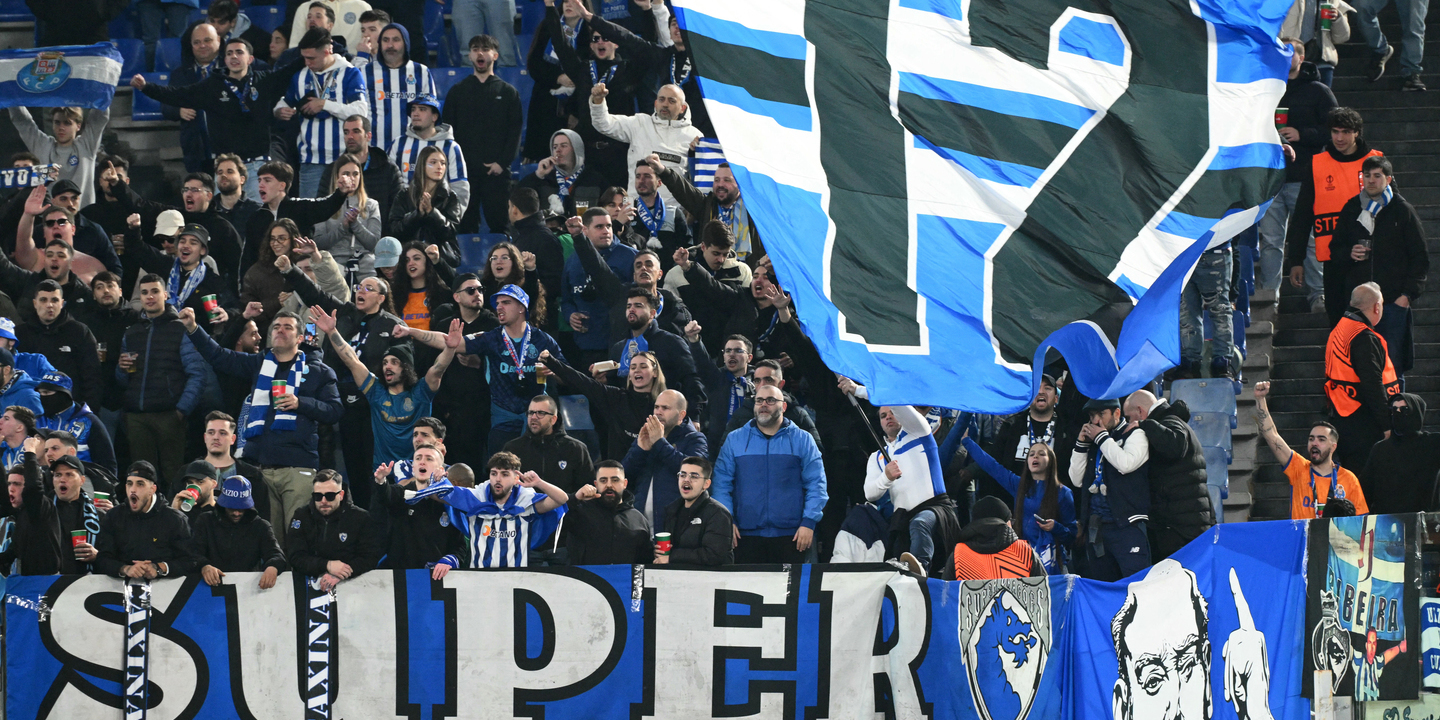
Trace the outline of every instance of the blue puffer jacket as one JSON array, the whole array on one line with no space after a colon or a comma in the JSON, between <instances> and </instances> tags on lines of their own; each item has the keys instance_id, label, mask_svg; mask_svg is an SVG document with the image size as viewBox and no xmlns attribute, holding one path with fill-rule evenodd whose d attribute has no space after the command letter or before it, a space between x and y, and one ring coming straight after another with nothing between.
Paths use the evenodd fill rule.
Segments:
<instances>
[{"instance_id":1,"label":"blue puffer jacket","mask_svg":"<svg viewBox=\"0 0 1440 720\"><path fill-rule=\"evenodd\" d=\"M37 417L43 414L43 410L37 389L38 379L21 370L16 369L11 384L0 390L0 411L9 406L18 405L31 409Z\"/></svg>"},{"instance_id":2,"label":"blue puffer jacket","mask_svg":"<svg viewBox=\"0 0 1440 720\"><path fill-rule=\"evenodd\" d=\"M765 436L753 420L728 435L715 464L712 496L730 511L742 535L766 537L784 537L793 535L800 526L813 529L820 519L828 497L826 481L821 455L812 437L787 419L774 436Z\"/></svg>"}]
</instances>

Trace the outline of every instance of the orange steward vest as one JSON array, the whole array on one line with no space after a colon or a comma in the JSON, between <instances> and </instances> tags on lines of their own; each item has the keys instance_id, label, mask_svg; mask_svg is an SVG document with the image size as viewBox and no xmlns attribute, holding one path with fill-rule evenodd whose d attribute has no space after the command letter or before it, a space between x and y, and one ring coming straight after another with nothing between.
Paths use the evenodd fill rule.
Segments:
<instances>
[{"instance_id":1,"label":"orange steward vest","mask_svg":"<svg viewBox=\"0 0 1440 720\"><path fill-rule=\"evenodd\" d=\"M1344 316L1329 336L1325 364L1325 393L1341 417L1349 417L1362 407L1358 398L1360 380L1353 367L1350 355L1352 341L1359 333L1371 333L1381 342L1384 359L1382 381L1385 395L1389 397L1399 392L1399 382L1393 365L1388 355L1388 348L1385 339L1364 323Z\"/></svg>"},{"instance_id":2,"label":"orange steward vest","mask_svg":"<svg viewBox=\"0 0 1440 720\"><path fill-rule=\"evenodd\" d=\"M1315 191L1313 207L1313 233L1315 237L1317 260L1323 262L1331 260L1330 241L1337 226L1339 215L1345 204L1362 190L1361 166L1367 157L1383 155L1380 151L1372 149L1366 155L1347 162L1336 161L1327 150L1312 156L1312 177Z\"/></svg>"},{"instance_id":3,"label":"orange steward vest","mask_svg":"<svg viewBox=\"0 0 1440 720\"><path fill-rule=\"evenodd\" d=\"M954 553L954 560L956 580L981 580L1030 577L1034 558L1034 550L1024 539L1018 539L1013 543L996 554L983 554L973 551L965 543L957 543Z\"/></svg>"}]
</instances>

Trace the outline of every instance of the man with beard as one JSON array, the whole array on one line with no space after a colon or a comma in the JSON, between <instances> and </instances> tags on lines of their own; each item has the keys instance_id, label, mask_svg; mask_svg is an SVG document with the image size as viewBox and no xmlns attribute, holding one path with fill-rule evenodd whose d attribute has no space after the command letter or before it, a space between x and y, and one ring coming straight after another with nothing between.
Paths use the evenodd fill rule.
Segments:
<instances>
[{"instance_id":1,"label":"man with beard","mask_svg":"<svg viewBox=\"0 0 1440 720\"><path fill-rule=\"evenodd\" d=\"M663 85L656 94L653 114L611 116L605 101L609 91L604 82L593 86L589 108L591 120L597 132L628 144L628 164L631 168L628 187L630 194L636 193L635 166L648 156L656 157L669 168L684 174L688 165L688 153L703 136L699 130L693 127L687 114L688 107L683 90L675 84ZM659 193L666 200L672 200L668 191Z\"/></svg>"},{"instance_id":2,"label":"man with beard","mask_svg":"<svg viewBox=\"0 0 1440 720\"><path fill-rule=\"evenodd\" d=\"M636 478L635 496L639 501L639 508L653 527L663 523L665 510L677 497L678 485L676 479L682 461L687 457L708 455L707 438L686 419L687 402L685 396L675 390L665 390L656 397L653 413L640 428L636 439L623 459L626 475Z\"/></svg>"},{"instance_id":3,"label":"man with beard","mask_svg":"<svg viewBox=\"0 0 1440 720\"><path fill-rule=\"evenodd\" d=\"M64 574L88 574L91 570L91 563L99 556L95 546L100 532L102 514L114 508L108 500L98 500L84 490L85 472L84 463L72 454L61 454L49 463L54 491L54 504L58 519L61 538L72 538L75 531L85 531L85 538L79 542L72 543L71 552L61 551L59 573Z\"/></svg>"},{"instance_id":4,"label":"man with beard","mask_svg":"<svg viewBox=\"0 0 1440 720\"><path fill-rule=\"evenodd\" d=\"M54 502L44 493L41 474L35 457L41 443L36 437L25 440L23 464L11 465L7 477L8 500L0 509L0 517L14 517L14 525L8 548L0 556L0 565L9 575L9 568L18 560L19 575L51 575L59 572L64 553L61 548L60 528Z\"/></svg>"},{"instance_id":5,"label":"man with beard","mask_svg":"<svg viewBox=\"0 0 1440 720\"><path fill-rule=\"evenodd\" d=\"M184 514L192 526L199 515L206 512L215 505L215 494L220 482L214 468L202 460L189 463L180 477L171 486L177 489L170 505ZM184 507L187 501L191 504L188 510Z\"/></svg>"},{"instance_id":6,"label":"man with beard","mask_svg":"<svg viewBox=\"0 0 1440 720\"><path fill-rule=\"evenodd\" d=\"M608 212L604 208L592 207L581 218L581 236L573 244L575 251L565 262L561 291L561 322L568 324L573 331L573 341L581 354L577 361L584 366L605 359L611 339L611 316L609 304L600 296L599 287L602 283L618 285L632 281L636 251L628 246L615 241L614 232ZM585 265L595 258L587 253L584 264L580 253L588 243L611 273L594 273ZM612 277L619 282L610 283Z\"/></svg>"},{"instance_id":7,"label":"man with beard","mask_svg":"<svg viewBox=\"0 0 1440 720\"><path fill-rule=\"evenodd\" d=\"M475 232L482 211L490 232L501 232L507 225L507 204L510 188L509 166L519 150L524 119L519 93L514 87L494 74L494 65L500 55L497 40L489 35L478 35L467 40L473 73L450 89L446 95L442 120L453 128L457 142L465 149L473 166L484 169L472 179L474 193L478 198L461 222L461 232Z\"/></svg>"},{"instance_id":8,"label":"man with beard","mask_svg":"<svg viewBox=\"0 0 1440 720\"><path fill-rule=\"evenodd\" d=\"M689 239L689 229L679 207L672 198L663 198L659 191L661 187L658 177L650 166L643 161L636 163L632 171L636 198L635 205L635 216L631 223L632 231L646 239L646 245L653 248L658 242L659 252L670 254L685 246ZM749 270L746 266L746 283L748 283ZM730 250L727 246L724 253L727 257Z\"/></svg>"},{"instance_id":9,"label":"man with beard","mask_svg":"<svg viewBox=\"0 0 1440 720\"><path fill-rule=\"evenodd\" d=\"M611 346L609 360L619 363L618 376L624 378L628 376L630 358L639 353L648 351L656 353L666 380L667 387L677 389L685 395L686 400L698 410L703 407L706 398L688 343L680 336L661 328L655 317L660 314L656 295L642 287L638 286L630 289L626 294L625 322L629 330L628 336ZM658 265L650 270L658 277ZM646 254L639 257L655 258L653 254ZM637 277L641 274L637 261ZM687 311L684 322L689 323Z\"/></svg>"},{"instance_id":10,"label":"man with beard","mask_svg":"<svg viewBox=\"0 0 1440 720\"><path fill-rule=\"evenodd\" d=\"M388 155L399 168L403 183L407 186L414 181L421 169L417 164L421 150L430 146L436 146L443 152L447 169L446 181L458 200L459 211L463 214L468 206L470 198L470 187L463 149L453 136L453 128L447 124L440 123L440 105L435 95L423 94L409 101L406 107L410 121L404 134L389 145Z\"/></svg>"},{"instance_id":11,"label":"man with beard","mask_svg":"<svg viewBox=\"0 0 1440 720\"><path fill-rule=\"evenodd\" d=\"M388 223L390 208L405 185L398 168L385 152L387 145L371 134L373 126L369 117L364 115L352 115L342 124L342 135L347 154L353 155L361 165L363 178L367 197L376 200L380 207L380 215L382 228ZM330 187L333 165L326 168L319 187L326 188Z\"/></svg>"},{"instance_id":12,"label":"man with beard","mask_svg":"<svg viewBox=\"0 0 1440 720\"><path fill-rule=\"evenodd\" d=\"M708 419L706 426L707 446L717 453L725 439L727 423L754 393L755 385L749 378L749 367L752 357L750 340L741 335L732 335L726 339L721 355L724 364L718 368L710 361L704 345L700 341L700 327L693 321L687 331L692 357L700 359L696 364L707 397Z\"/></svg>"},{"instance_id":13,"label":"man with beard","mask_svg":"<svg viewBox=\"0 0 1440 720\"><path fill-rule=\"evenodd\" d=\"M457 355L455 362L444 377L435 405L435 414L455 430L455 439L447 455L453 460L477 467L483 465L490 424L490 384L484 357L463 353ZM484 306L485 299L482 285L475 273L465 273L455 277L453 301L437 308L432 315L431 328L447 328L452 320L460 320L464 336L475 335L496 328L498 324L493 313Z\"/></svg>"},{"instance_id":14,"label":"man with beard","mask_svg":"<svg viewBox=\"0 0 1440 720\"><path fill-rule=\"evenodd\" d=\"M696 188L684 175L664 165L657 154L645 156L644 162L650 165L664 186L699 225L718 219L728 227L735 242L736 258L754 268L765 252L759 233L745 206L740 190L728 163L721 163L715 172L713 190L707 195Z\"/></svg>"},{"instance_id":15,"label":"man with beard","mask_svg":"<svg viewBox=\"0 0 1440 720\"><path fill-rule=\"evenodd\" d=\"M103 384L95 338L87 326L73 318L67 310L60 286L52 280L44 280L38 286L32 302L36 318L16 328L17 342L31 351L43 354L56 369L75 381L73 394L77 402L98 404L103 394Z\"/></svg>"},{"instance_id":16,"label":"man with beard","mask_svg":"<svg viewBox=\"0 0 1440 720\"><path fill-rule=\"evenodd\" d=\"M106 427L88 406L73 399L71 377L59 371L42 377L37 388L44 412L37 418L37 429L66 432L76 440L79 460L93 462L113 474L118 471L113 445Z\"/></svg>"},{"instance_id":17,"label":"man with beard","mask_svg":"<svg viewBox=\"0 0 1440 720\"><path fill-rule=\"evenodd\" d=\"M732 534L733 520L724 506L709 495L712 478L712 464L704 457L687 457L682 460L677 476L680 497L665 508L663 531L671 535L671 548L668 554L662 554L657 546L653 562L658 565L699 568L734 564L734 552Z\"/></svg>"},{"instance_id":18,"label":"man with beard","mask_svg":"<svg viewBox=\"0 0 1440 720\"><path fill-rule=\"evenodd\" d=\"M458 319L451 322L449 332L444 338L444 348L421 382L416 377L412 353L407 345L390 346L382 362L382 382L360 361L355 352L336 330L336 313L327 313L318 305L311 308L310 316L318 331L326 335L331 349L349 370L356 385L367 398L371 412L371 428L374 439L374 465L393 463L409 454L412 432L418 418L430 415L432 403L447 369L463 342L461 323Z\"/></svg>"},{"instance_id":19,"label":"man with beard","mask_svg":"<svg viewBox=\"0 0 1440 720\"><path fill-rule=\"evenodd\" d=\"M593 483L579 488L568 504L570 519L567 524L569 559L571 565L646 564L653 559L650 521L633 504L634 497L627 487L626 473L620 462L606 460L597 464Z\"/></svg>"},{"instance_id":20,"label":"man with beard","mask_svg":"<svg viewBox=\"0 0 1440 720\"><path fill-rule=\"evenodd\" d=\"M528 321L529 296L516 285L505 285L492 296L497 318L501 326L480 334L465 336L465 351L470 354L481 356L488 361L491 395L491 423L487 447L498 449L522 433L529 398L545 391L544 378L549 376L550 370L537 362L541 352L549 351L552 356L563 358L558 345L548 334ZM448 342L446 335L437 332L417 330L398 324L394 330L397 337L415 337L417 341L442 350Z\"/></svg>"},{"instance_id":21,"label":"man with beard","mask_svg":"<svg viewBox=\"0 0 1440 720\"><path fill-rule=\"evenodd\" d=\"M102 377L105 389L101 402L90 407L105 423L109 436L113 438L118 421L117 413L123 401L123 393L115 380L115 369L118 363L124 336L130 327L141 319L141 313L126 303L121 287L121 277L108 271L96 275L91 284L94 301L87 313L78 318L90 328L96 339ZM0 329L0 338L5 334Z\"/></svg>"},{"instance_id":22,"label":"man with beard","mask_svg":"<svg viewBox=\"0 0 1440 720\"><path fill-rule=\"evenodd\" d=\"M93 564L95 573L121 578L148 579L183 576L198 568L201 560L195 549L188 523L180 512L167 506L158 488L158 478L154 467L149 462L139 461L128 467L125 480L126 503L104 515L97 544L98 556Z\"/></svg>"},{"instance_id":23,"label":"man with beard","mask_svg":"<svg viewBox=\"0 0 1440 720\"><path fill-rule=\"evenodd\" d=\"M68 210L76 224L70 233L73 238L72 245L78 253L82 253L99 262L108 270L117 273L120 269L119 260L111 244L105 228L82 212L80 189L70 180L61 180L50 185L49 191L52 207ZM28 252L24 257L17 255L16 261L23 266L34 268L39 258ZM43 233L32 231L31 237L41 238Z\"/></svg>"},{"instance_id":24,"label":"man with beard","mask_svg":"<svg viewBox=\"0 0 1440 720\"><path fill-rule=\"evenodd\" d=\"M376 567L383 554L382 541L369 512L354 505L343 488L343 479L337 471L326 469L315 473L310 503L296 510L289 522L286 538L287 557L294 570L312 578L318 578L320 588L328 593L345 580L358 576Z\"/></svg>"},{"instance_id":25,"label":"man with beard","mask_svg":"<svg viewBox=\"0 0 1440 720\"><path fill-rule=\"evenodd\" d=\"M659 256L656 252L646 249L632 255L630 281L623 278L593 243L574 243L574 258L587 276L597 294L594 304L605 307L609 315L607 325L610 343L615 343L627 336L628 304L628 291L642 289L654 298L659 308L655 314L659 327L677 336L683 335L685 327L692 319L689 309L679 295L660 286L663 275Z\"/></svg>"},{"instance_id":26,"label":"man with beard","mask_svg":"<svg viewBox=\"0 0 1440 720\"><path fill-rule=\"evenodd\" d=\"M533 472L521 472L519 459L510 453L500 452L491 457L488 463L488 481L476 488L459 488L443 480L421 491L406 491L406 502L413 505L429 497L437 497L456 511L469 541L471 568L527 568L530 550L557 530L569 498L566 492L545 481Z\"/></svg>"},{"instance_id":27,"label":"man with beard","mask_svg":"<svg viewBox=\"0 0 1440 720\"><path fill-rule=\"evenodd\" d=\"M409 505L405 499L406 491L422 491L445 476L444 453L439 446L427 442L414 449L411 463L412 475L402 483L394 484L387 481L394 462L378 465L373 477L378 487L374 492L370 511L373 517L388 516L390 542L387 555L389 567L397 569L432 569L432 578L439 580L452 569L468 565L467 544L464 535L453 520L448 507L437 499Z\"/></svg>"},{"instance_id":28,"label":"man with beard","mask_svg":"<svg viewBox=\"0 0 1440 720\"><path fill-rule=\"evenodd\" d=\"M165 301L176 309L192 309L209 332L229 319L238 302L234 284L227 281L222 274L212 270L205 260L210 248L210 233L203 225L188 223L181 228L177 237L173 257L144 242L127 242L121 257L128 271L143 275L149 273L158 278L164 278L162 286L166 293ZM213 316L205 307L204 297L215 295L218 306Z\"/></svg>"},{"instance_id":29,"label":"man with beard","mask_svg":"<svg viewBox=\"0 0 1440 720\"><path fill-rule=\"evenodd\" d=\"M44 280L52 280L60 286L64 298L74 312L81 312L89 307L94 298L83 280L73 271L75 222L73 213L61 207L44 205L44 186L36 188L25 202L23 215L16 233L16 254L18 263L13 261L4 253L0 253L0 290L11 297L24 318L33 316L32 303L36 287ZM31 241L33 222L43 222L43 265L40 270L30 270L26 261L34 259L30 256L21 257L23 251L34 254L35 246Z\"/></svg>"},{"instance_id":30,"label":"man with beard","mask_svg":"<svg viewBox=\"0 0 1440 720\"><path fill-rule=\"evenodd\" d=\"M1440 471L1440 434L1422 429L1427 408L1426 402L1417 394L1400 393L1391 397L1391 436L1375 444L1372 448L1367 463L1359 476L1364 496L1369 499L1369 512L1376 514L1423 512L1434 508L1434 481Z\"/></svg>"},{"instance_id":31,"label":"man with beard","mask_svg":"<svg viewBox=\"0 0 1440 720\"><path fill-rule=\"evenodd\" d=\"M665 13L669 19L663 23L668 29L670 43L649 40L610 20L586 11L581 3L569 3L584 19L586 25L611 42L617 44L620 51L629 61L658 74L662 80L682 89L687 110L686 115L703 137L715 137L715 131L705 108L694 66L676 16ZM661 22L657 13L656 22Z\"/></svg>"},{"instance_id":32,"label":"man with beard","mask_svg":"<svg viewBox=\"0 0 1440 720\"><path fill-rule=\"evenodd\" d=\"M1026 411L1012 417L1002 425L991 447L987 449L993 458L1018 475L1023 469L1031 446L1037 443L1049 445L1056 453L1060 478L1068 474L1069 454L1065 451L1073 445L1073 441L1057 408L1059 393L1055 378L1045 373L1042 377L1040 388ZM990 495L1003 498L1010 494L996 482L988 477L978 477L975 497Z\"/></svg>"},{"instance_id":33,"label":"man with beard","mask_svg":"<svg viewBox=\"0 0 1440 720\"><path fill-rule=\"evenodd\" d=\"M257 586L263 590L273 588L279 573L287 569L287 564L276 540L272 526L256 512L250 482L242 477L232 477L225 480L212 508L198 515L193 524L197 552L205 559L200 572L207 585L220 586L227 572L262 572Z\"/></svg>"},{"instance_id":34,"label":"man with beard","mask_svg":"<svg viewBox=\"0 0 1440 720\"><path fill-rule=\"evenodd\" d=\"M593 166L587 166L585 146L579 134L572 130L564 129L555 132L550 139L551 155L540 159L534 172L520 179L518 186L531 188L537 193L542 207L559 214L569 217L577 214L576 199L592 204L598 197L600 192L608 184L603 174Z\"/></svg>"},{"instance_id":35,"label":"man with beard","mask_svg":"<svg viewBox=\"0 0 1440 720\"><path fill-rule=\"evenodd\" d=\"M1339 432L1329 423L1317 423L1310 428L1307 439L1306 457L1294 452L1283 440L1268 409L1269 382L1257 382L1254 388L1257 419L1260 434L1282 466L1292 488L1291 516L1293 520L1321 518L1327 500L1332 497L1346 499L1354 505L1356 514L1367 514L1369 509L1358 478L1349 470L1341 467L1332 457L1339 438Z\"/></svg>"},{"instance_id":36,"label":"man with beard","mask_svg":"<svg viewBox=\"0 0 1440 720\"><path fill-rule=\"evenodd\" d=\"M768 563L806 563L815 561L814 528L821 519L828 495L821 454L812 437L784 417L787 406L778 387L766 386L756 389L754 420L728 435L720 451L714 473L714 496L734 517L733 535L736 543L736 562L743 564ZM785 504L773 502L772 498L788 498Z\"/></svg>"},{"instance_id":37,"label":"man with beard","mask_svg":"<svg viewBox=\"0 0 1440 720\"><path fill-rule=\"evenodd\" d=\"M594 468L588 446L566 433L559 415L560 406L552 396L540 393L530 400L527 414L525 434L505 444L504 449L520 458L523 469L550 479L551 483L572 494L594 476Z\"/></svg>"},{"instance_id":38,"label":"man with beard","mask_svg":"<svg viewBox=\"0 0 1440 720\"><path fill-rule=\"evenodd\" d=\"M124 393L125 420L131 459L148 461L157 466L164 477L173 478L180 472L185 444L185 420L200 402L206 378L206 369L173 308L168 303L168 294L161 276L147 273L140 281L140 298L145 317L130 328L117 352L120 356L114 376Z\"/></svg>"},{"instance_id":39,"label":"man with beard","mask_svg":"<svg viewBox=\"0 0 1440 720\"><path fill-rule=\"evenodd\" d=\"M411 58L410 35L403 25L391 23L382 28L379 37L379 61L371 61L361 67L370 106L370 117L375 141L382 147L388 147L404 135L408 124L408 105L410 101L423 95L439 97L429 67Z\"/></svg>"},{"instance_id":40,"label":"man with beard","mask_svg":"<svg viewBox=\"0 0 1440 720\"><path fill-rule=\"evenodd\" d=\"M249 170L248 165L235 153L218 154L215 159L215 180L218 193L211 207L215 213L226 220L237 232L246 227L250 216L260 208L257 173Z\"/></svg>"},{"instance_id":41,"label":"man with beard","mask_svg":"<svg viewBox=\"0 0 1440 720\"><path fill-rule=\"evenodd\" d=\"M148 217L157 218L167 210L180 210L184 223L198 225L206 230L205 255L210 256L223 277L223 285L227 289L240 286L240 277L238 270L243 241L232 223L216 211L218 207L214 202L214 180L207 173L192 173L185 176L182 182L182 206L178 208L143 198L127 187L117 191L126 196L126 203L141 213L142 221Z\"/></svg>"},{"instance_id":42,"label":"man with beard","mask_svg":"<svg viewBox=\"0 0 1440 720\"><path fill-rule=\"evenodd\" d=\"M1082 490L1082 498L1088 498L1088 512L1082 511L1081 516L1090 518L1083 527L1089 532L1086 547L1088 566L1087 578L1111 582L1130 576L1151 565L1151 550L1147 532L1150 506L1150 486L1148 473L1149 447L1145 429L1127 423L1118 399L1092 399L1083 407L1090 421L1082 426L1073 449L1069 472L1070 484Z\"/></svg>"},{"instance_id":43,"label":"man with beard","mask_svg":"<svg viewBox=\"0 0 1440 720\"><path fill-rule=\"evenodd\" d=\"M734 240L726 226L718 221L712 221L703 225L700 231L700 245L693 247L678 247L670 254L675 264L665 275L664 287L668 290L679 295L697 321L701 323L707 347L721 347L727 334L732 314L727 303L712 303L711 299L722 292L737 295L749 294L753 278L752 268L736 260L734 253ZM637 184L644 187L654 175L647 165L637 176ZM703 262L694 262L697 255Z\"/></svg>"}]
</instances>

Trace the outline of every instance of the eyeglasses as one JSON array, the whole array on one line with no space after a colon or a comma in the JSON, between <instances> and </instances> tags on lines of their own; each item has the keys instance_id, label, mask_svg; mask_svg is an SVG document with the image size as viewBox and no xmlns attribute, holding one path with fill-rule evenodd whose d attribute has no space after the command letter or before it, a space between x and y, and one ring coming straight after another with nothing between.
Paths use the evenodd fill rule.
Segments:
<instances>
[{"instance_id":1,"label":"eyeglasses","mask_svg":"<svg viewBox=\"0 0 1440 720\"><path fill-rule=\"evenodd\" d=\"M528 411L527 415L531 417L545 417L554 416L556 413L545 411Z\"/></svg>"},{"instance_id":2,"label":"eyeglasses","mask_svg":"<svg viewBox=\"0 0 1440 720\"><path fill-rule=\"evenodd\" d=\"M43 222L46 227L67 226L71 223L67 218L56 218L52 219L48 219Z\"/></svg>"},{"instance_id":3,"label":"eyeglasses","mask_svg":"<svg viewBox=\"0 0 1440 720\"><path fill-rule=\"evenodd\" d=\"M755 398L755 406L760 406L777 405L783 402L783 400L779 398Z\"/></svg>"},{"instance_id":4,"label":"eyeglasses","mask_svg":"<svg viewBox=\"0 0 1440 720\"><path fill-rule=\"evenodd\" d=\"M356 293L363 292L372 293L376 293L381 292L376 288L362 284L358 284L353 287L353 289Z\"/></svg>"},{"instance_id":5,"label":"eyeglasses","mask_svg":"<svg viewBox=\"0 0 1440 720\"><path fill-rule=\"evenodd\" d=\"M480 286L468 286L470 287L460 288L457 292L468 295L473 295L477 294L480 290Z\"/></svg>"},{"instance_id":6,"label":"eyeglasses","mask_svg":"<svg viewBox=\"0 0 1440 720\"><path fill-rule=\"evenodd\" d=\"M201 193L208 192L208 188L196 187L187 187L182 189L182 193L187 194Z\"/></svg>"},{"instance_id":7,"label":"eyeglasses","mask_svg":"<svg viewBox=\"0 0 1440 720\"><path fill-rule=\"evenodd\" d=\"M333 501L339 496L343 494L343 490L322 493L320 492L312 492L312 501L317 502L323 500L328 502Z\"/></svg>"}]
</instances>

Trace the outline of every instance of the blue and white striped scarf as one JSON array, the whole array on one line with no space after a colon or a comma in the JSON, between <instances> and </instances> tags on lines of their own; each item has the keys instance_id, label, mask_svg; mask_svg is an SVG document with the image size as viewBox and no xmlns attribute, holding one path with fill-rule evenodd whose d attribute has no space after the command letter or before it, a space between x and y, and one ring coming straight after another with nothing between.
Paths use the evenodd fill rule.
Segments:
<instances>
[{"instance_id":1,"label":"blue and white striped scarf","mask_svg":"<svg viewBox=\"0 0 1440 720\"><path fill-rule=\"evenodd\" d=\"M1378 199L1370 199L1368 193L1366 196L1365 209L1372 217L1377 216L1379 212L1383 210L1393 198L1393 188L1388 185Z\"/></svg>"},{"instance_id":2,"label":"blue and white striped scarf","mask_svg":"<svg viewBox=\"0 0 1440 720\"><path fill-rule=\"evenodd\" d=\"M264 409L270 405L272 383L278 364L272 352L267 352L265 356L252 393L243 437L250 438L258 436L266 431L266 413ZM306 360L304 352L298 352L291 365L287 383L291 393L297 392L302 379L302 374ZM296 426L297 417L295 413L277 410L269 429L277 431L293 431Z\"/></svg>"},{"instance_id":3,"label":"blue and white striped scarf","mask_svg":"<svg viewBox=\"0 0 1440 720\"><path fill-rule=\"evenodd\" d=\"M208 268L202 260L182 283L181 278L183 271L181 262L177 257L174 261L169 278L168 291L171 304L178 308L182 308L207 275Z\"/></svg>"}]
</instances>

